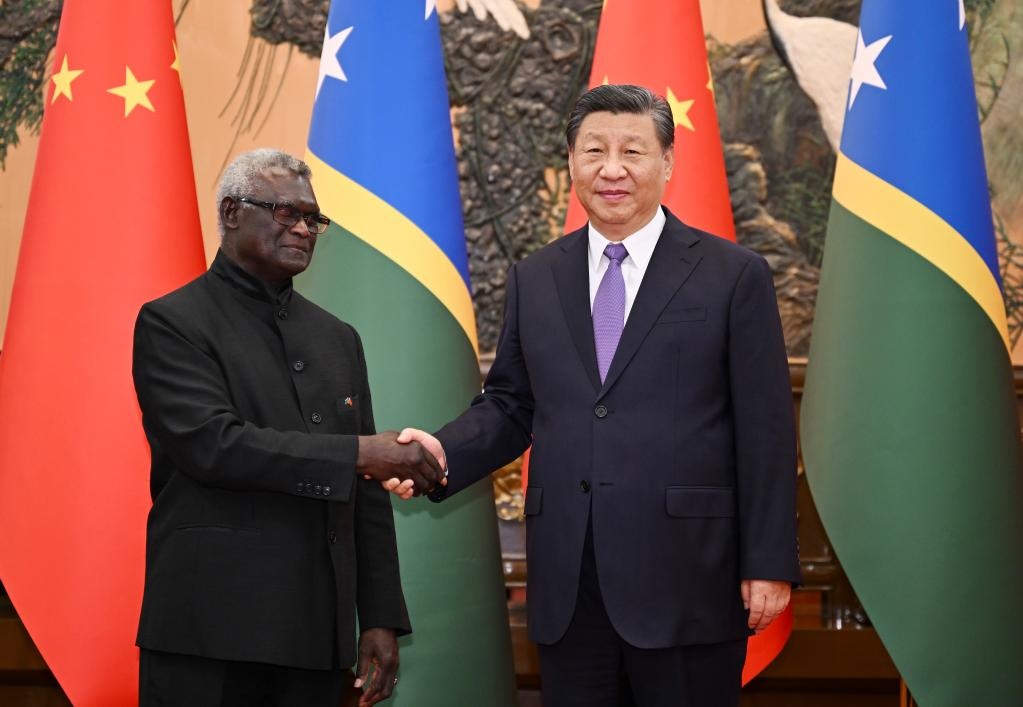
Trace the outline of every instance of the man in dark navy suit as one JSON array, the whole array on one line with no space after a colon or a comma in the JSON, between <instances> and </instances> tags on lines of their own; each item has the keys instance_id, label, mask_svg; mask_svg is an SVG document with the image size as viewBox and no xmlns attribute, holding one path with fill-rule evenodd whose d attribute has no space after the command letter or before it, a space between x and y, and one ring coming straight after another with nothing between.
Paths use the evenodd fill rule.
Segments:
<instances>
[{"instance_id":1,"label":"man in dark navy suit","mask_svg":"<svg viewBox=\"0 0 1023 707\"><path fill-rule=\"evenodd\" d=\"M532 447L525 511L528 535L529 633L539 645L545 706L614 707L621 704L721 707L737 705L748 634L766 627L785 607L800 576L796 545L794 420L785 349L769 265L754 252L685 225L660 204L673 164L674 125L669 104L643 87L604 85L581 96L566 126L569 162L575 190L589 217L589 225L560 239L510 268L503 331L483 392L462 415L433 435L407 429L398 440L418 440L449 466L449 484L430 495L440 502ZM412 493L409 483L384 485L404 496Z\"/></svg>"}]
</instances>

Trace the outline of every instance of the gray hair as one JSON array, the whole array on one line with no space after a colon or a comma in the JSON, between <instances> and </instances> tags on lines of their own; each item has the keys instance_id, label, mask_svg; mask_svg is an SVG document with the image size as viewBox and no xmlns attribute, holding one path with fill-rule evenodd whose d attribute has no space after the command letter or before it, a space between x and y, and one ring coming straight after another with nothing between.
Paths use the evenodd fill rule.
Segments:
<instances>
[{"instance_id":1,"label":"gray hair","mask_svg":"<svg viewBox=\"0 0 1023 707\"><path fill-rule=\"evenodd\" d=\"M221 239L225 233L220 212L220 206L225 197L237 197L250 195L256 187L257 179L268 170L285 169L306 180L311 180L312 172L308 165L301 160L280 150L269 148L260 148L239 154L226 168L219 182L216 194L216 205L218 217L218 229Z\"/></svg>"},{"instance_id":2,"label":"gray hair","mask_svg":"<svg viewBox=\"0 0 1023 707\"><path fill-rule=\"evenodd\" d=\"M566 128L566 137L568 149L573 149L580 126L587 115L597 112L649 114L653 120L658 140L663 150L669 150L674 144L674 122L671 108L665 99L644 87L633 85L617 85L609 84L592 88L580 97L571 111Z\"/></svg>"}]
</instances>

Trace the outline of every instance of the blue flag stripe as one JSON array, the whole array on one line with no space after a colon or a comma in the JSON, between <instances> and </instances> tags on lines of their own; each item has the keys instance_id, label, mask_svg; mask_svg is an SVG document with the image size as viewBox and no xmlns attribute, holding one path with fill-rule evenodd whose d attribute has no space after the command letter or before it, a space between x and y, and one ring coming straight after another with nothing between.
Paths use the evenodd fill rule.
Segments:
<instances>
[{"instance_id":1,"label":"blue flag stripe","mask_svg":"<svg viewBox=\"0 0 1023 707\"><path fill-rule=\"evenodd\" d=\"M896 3L864 3L860 26L865 45L887 36L892 37L874 63L887 88L882 89L864 83L846 114L841 149L850 159L923 204L947 222L978 252L1000 285L1001 281L993 227L966 28L960 29L956 0L902 0Z\"/></svg>"},{"instance_id":2,"label":"blue flag stripe","mask_svg":"<svg viewBox=\"0 0 1023 707\"><path fill-rule=\"evenodd\" d=\"M328 20L329 35L352 28L336 55L347 80L325 76L313 110L308 147L324 161L395 207L435 242L450 260L469 288L469 277L445 75L436 11L424 21L424 0L402 0L398 2L333 2Z\"/></svg>"}]
</instances>

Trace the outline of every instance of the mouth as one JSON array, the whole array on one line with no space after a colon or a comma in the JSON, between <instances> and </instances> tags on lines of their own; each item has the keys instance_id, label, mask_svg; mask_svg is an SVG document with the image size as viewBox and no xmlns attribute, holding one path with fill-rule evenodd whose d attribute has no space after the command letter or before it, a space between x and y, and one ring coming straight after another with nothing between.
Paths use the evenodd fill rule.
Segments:
<instances>
[{"instance_id":1,"label":"mouth","mask_svg":"<svg viewBox=\"0 0 1023 707\"><path fill-rule=\"evenodd\" d=\"M599 190L595 193L603 199L610 202L618 202L623 200L629 196L629 192L625 190L615 189L610 189L608 190Z\"/></svg>"},{"instance_id":2,"label":"mouth","mask_svg":"<svg viewBox=\"0 0 1023 707\"><path fill-rule=\"evenodd\" d=\"M280 247L291 250L300 252L307 255L309 254L309 248L299 245L289 244L285 244Z\"/></svg>"}]
</instances>

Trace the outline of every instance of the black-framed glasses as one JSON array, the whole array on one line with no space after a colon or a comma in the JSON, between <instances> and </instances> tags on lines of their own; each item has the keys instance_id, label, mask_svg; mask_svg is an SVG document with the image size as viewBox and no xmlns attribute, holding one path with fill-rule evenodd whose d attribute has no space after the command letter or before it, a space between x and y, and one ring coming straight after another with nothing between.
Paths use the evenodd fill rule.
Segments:
<instances>
[{"instance_id":1,"label":"black-framed glasses","mask_svg":"<svg viewBox=\"0 0 1023 707\"><path fill-rule=\"evenodd\" d=\"M275 203L256 200L246 197L235 197L236 201L268 209L272 212L273 221L290 228L298 223L300 219L304 221L310 232L317 234L323 234L331 223L330 219L319 212L302 212L296 205L289 203Z\"/></svg>"}]
</instances>

